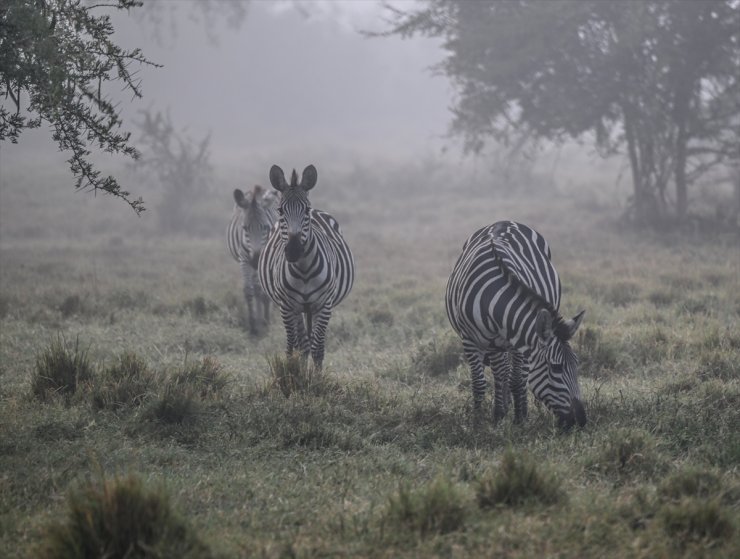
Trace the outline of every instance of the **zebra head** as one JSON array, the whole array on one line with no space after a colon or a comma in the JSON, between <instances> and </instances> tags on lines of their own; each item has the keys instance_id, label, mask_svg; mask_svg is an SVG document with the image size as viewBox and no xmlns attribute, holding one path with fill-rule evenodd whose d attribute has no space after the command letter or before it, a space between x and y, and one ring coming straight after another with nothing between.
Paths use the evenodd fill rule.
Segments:
<instances>
[{"instance_id":1,"label":"zebra head","mask_svg":"<svg viewBox=\"0 0 740 559\"><path fill-rule=\"evenodd\" d=\"M234 199L240 211L240 222L243 232L243 245L246 251L248 260L252 267L256 268L259 257L264 247L275 220L273 207L275 199L263 190L261 186L256 184L252 192L245 194L239 189L234 189Z\"/></svg>"},{"instance_id":2,"label":"zebra head","mask_svg":"<svg viewBox=\"0 0 740 559\"><path fill-rule=\"evenodd\" d=\"M581 324L585 311L580 311L572 320L564 320L558 316L554 317L549 309L541 309L536 316L535 328L538 341L536 364L532 368L529 382L533 392L558 418L561 425L570 429L576 422L580 426L586 425L587 417L581 399L578 377L578 360L569 342Z\"/></svg>"},{"instance_id":3,"label":"zebra head","mask_svg":"<svg viewBox=\"0 0 740 559\"><path fill-rule=\"evenodd\" d=\"M286 181L283 170L278 165L273 165L270 170L270 181L273 187L281 193L281 197L278 208L278 219L281 238L285 246L285 255L288 262L296 262L304 253L305 248L310 239L311 231L311 207L307 192L314 187L317 181L317 172L315 166L309 165L304 170L299 184L297 174L293 169L290 185Z\"/></svg>"}]
</instances>

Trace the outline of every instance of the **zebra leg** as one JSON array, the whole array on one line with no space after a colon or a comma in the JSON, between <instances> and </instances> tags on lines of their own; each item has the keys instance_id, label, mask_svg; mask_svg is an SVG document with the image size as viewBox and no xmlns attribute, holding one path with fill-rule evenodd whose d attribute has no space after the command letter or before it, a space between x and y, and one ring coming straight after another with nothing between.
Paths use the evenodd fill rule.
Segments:
<instances>
[{"instance_id":1,"label":"zebra leg","mask_svg":"<svg viewBox=\"0 0 740 559\"><path fill-rule=\"evenodd\" d=\"M255 270L250 266L248 262L241 262L241 266L243 278L243 291L247 308L248 324L250 334L254 336L258 334L255 316L254 300L255 292L255 286L259 287L258 281Z\"/></svg>"},{"instance_id":2,"label":"zebra leg","mask_svg":"<svg viewBox=\"0 0 740 559\"><path fill-rule=\"evenodd\" d=\"M469 367L471 375L474 410L479 411L483 400L486 388L486 381L484 373L484 355L473 343L467 340L463 340L464 355Z\"/></svg>"},{"instance_id":3,"label":"zebra leg","mask_svg":"<svg viewBox=\"0 0 740 559\"><path fill-rule=\"evenodd\" d=\"M527 404L527 367L525 366L523 356L515 351L511 351L511 390L514 402L514 423L521 423L525 421L528 415Z\"/></svg>"},{"instance_id":4,"label":"zebra leg","mask_svg":"<svg viewBox=\"0 0 740 559\"><path fill-rule=\"evenodd\" d=\"M510 377L511 365L509 351L493 351L488 354L487 357L492 370L494 381L493 416L494 425L505 417L508 412L511 398L510 383Z\"/></svg>"},{"instance_id":5,"label":"zebra leg","mask_svg":"<svg viewBox=\"0 0 740 559\"><path fill-rule=\"evenodd\" d=\"M281 315L286 333L286 353L289 357L295 350L300 350L301 336L305 336L305 332L303 329L303 325L302 316L291 309L281 307Z\"/></svg>"},{"instance_id":6,"label":"zebra leg","mask_svg":"<svg viewBox=\"0 0 740 559\"><path fill-rule=\"evenodd\" d=\"M331 308L328 304L320 310L317 314L313 316L313 330L311 334L311 352L314 364L317 370L322 370L325 348L325 338L326 332L331 315Z\"/></svg>"}]
</instances>

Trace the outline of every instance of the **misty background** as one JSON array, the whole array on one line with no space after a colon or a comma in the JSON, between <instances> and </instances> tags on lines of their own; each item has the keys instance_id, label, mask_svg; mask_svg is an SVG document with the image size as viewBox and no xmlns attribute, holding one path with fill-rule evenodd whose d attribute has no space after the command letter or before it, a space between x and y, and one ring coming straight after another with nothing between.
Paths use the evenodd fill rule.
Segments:
<instances>
[{"instance_id":1,"label":"misty background","mask_svg":"<svg viewBox=\"0 0 740 559\"><path fill-rule=\"evenodd\" d=\"M311 195L319 208L338 195L351 204L369 204L368 188L390 193L420 188L431 194L440 189L460 189L465 186L500 195L526 191L546 183L548 196L578 189L618 207L625 199L624 160L601 160L589 148L573 144L541 149L536 160L492 148L478 157L463 156L458 140L447 136L453 92L448 78L432 71L443 55L439 40L419 37L403 40L399 37L367 38L361 32L386 30L388 11L376 0L345 2L301 1L214 3L209 11L190 0L154 2L133 13L113 13L114 41L128 50L139 46L148 59L164 67L141 66L134 69L140 81L144 99L133 99L129 91L116 91L117 81L107 93L119 102L124 125L146 162L150 154L141 136L142 111L168 119L178 139L195 147L204 143L206 164L202 176L190 177L192 193L177 185L166 188L156 174L162 165L147 165L92 152L102 172L114 174L133 197L143 197L147 211L138 219L119 199L75 191L64 153L59 153L47 127L24 131L17 146L5 141L0 149L0 236L3 240L54 237L81 237L89 233L133 234L161 232L167 205L187 199L188 208L167 220L184 222L175 232L220 237L231 212L233 189L268 183L267 172L272 163L300 170L311 162L319 168L319 188ZM399 7L414 7L414 2L395 2ZM492 204L491 221L509 216L496 215Z\"/></svg>"}]
</instances>

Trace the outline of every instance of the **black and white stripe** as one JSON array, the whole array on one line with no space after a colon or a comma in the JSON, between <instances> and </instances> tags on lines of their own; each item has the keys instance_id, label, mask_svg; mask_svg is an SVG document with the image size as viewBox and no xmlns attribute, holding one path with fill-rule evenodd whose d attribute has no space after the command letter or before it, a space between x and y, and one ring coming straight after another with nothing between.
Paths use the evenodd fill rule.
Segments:
<instances>
[{"instance_id":1,"label":"black and white stripe","mask_svg":"<svg viewBox=\"0 0 740 559\"><path fill-rule=\"evenodd\" d=\"M354 278L354 263L352 254L341 233L338 222L328 213L311 208L307 193L317 183L317 171L311 164L303 172L300 184L294 169L289 185L280 166L273 166L270 171L270 180L273 187L281 193L278 209L278 222L270 235L259 262L259 280L264 290L280 309L286 332L288 354L297 349L306 357L310 351L316 367L320 368L323 362L326 330L333 310L350 292Z\"/></svg>"},{"instance_id":2,"label":"black and white stripe","mask_svg":"<svg viewBox=\"0 0 740 559\"><path fill-rule=\"evenodd\" d=\"M257 267L260 255L277 217L277 195L272 192L265 192L261 186L256 185L252 192L245 193L236 188L233 193L235 204L233 214L227 230L227 246L233 258L239 263L243 278L243 291L247 307L250 332L255 335L259 332L258 321L263 328L269 323L269 310L270 300L261 288L258 280ZM261 310L259 322L255 314L254 299Z\"/></svg>"},{"instance_id":3,"label":"black and white stripe","mask_svg":"<svg viewBox=\"0 0 740 559\"><path fill-rule=\"evenodd\" d=\"M487 386L483 367L490 365L494 376L494 422L504 417L513 395L516 421L522 421L527 415L525 385L529 386L536 398L544 403L566 426L586 424L586 415L581 400L577 371L578 361L568 342L581 324L584 312L580 312L571 320L566 321L559 314L561 289L558 275L552 263L549 246L543 237L526 225L504 220L478 230L467 240L450 276L446 293L446 307L449 320L462 340L466 359L471 371L474 406L479 409Z\"/></svg>"}]
</instances>

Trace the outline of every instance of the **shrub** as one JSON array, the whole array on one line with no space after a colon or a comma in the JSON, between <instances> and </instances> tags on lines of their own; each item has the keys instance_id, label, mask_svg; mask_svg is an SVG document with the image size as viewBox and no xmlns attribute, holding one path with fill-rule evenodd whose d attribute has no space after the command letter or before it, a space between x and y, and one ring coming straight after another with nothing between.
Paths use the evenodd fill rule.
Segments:
<instances>
[{"instance_id":1,"label":"shrub","mask_svg":"<svg viewBox=\"0 0 740 559\"><path fill-rule=\"evenodd\" d=\"M93 377L94 370L89 361L87 351L80 348L78 336L73 347L68 347L63 337L58 336L49 347L37 356L35 370L32 376L31 390L33 395L40 400L45 400L52 394L61 394L67 398L76 393L79 387Z\"/></svg>"},{"instance_id":2,"label":"shrub","mask_svg":"<svg viewBox=\"0 0 740 559\"><path fill-rule=\"evenodd\" d=\"M489 508L498 505L518 506L527 503L534 502L547 505L555 503L564 498L560 482L553 474L542 467L532 458L525 454L518 455L511 450L507 450L504 454L498 469L494 472L489 470L478 480L476 491L477 504L482 508Z\"/></svg>"},{"instance_id":3,"label":"shrub","mask_svg":"<svg viewBox=\"0 0 740 559\"><path fill-rule=\"evenodd\" d=\"M405 485L399 488L398 492L389 498L388 504L384 516L383 525L395 527L414 532L423 536L429 534L442 534L451 532L459 529L464 525L466 513L463 496L458 488L448 480L440 477L424 487L414 490Z\"/></svg>"},{"instance_id":4,"label":"shrub","mask_svg":"<svg viewBox=\"0 0 740 559\"><path fill-rule=\"evenodd\" d=\"M90 399L94 409L118 409L140 405L148 392L152 390L154 383L154 376L143 359L133 352L127 351L119 356L117 363L96 377L90 384Z\"/></svg>"},{"instance_id":5,"label":"shrub","mask_svg":"<svg viewBox=\"0 0 740 559\"><path fill-rule=\"evenodd\" d=\"M34 556L44 559L67 559L95 557L104 557L112 559L135 557L140 558L201 558L212 557L211 553L185 521L174 512L164 491L147 490L137 477L130 476L124 479L104 480L100 483L91 483L68 495L66 518L47 527Z\"/></svg>"},{"instance_id":6,"label":"shrub","mask_svg":"<svg viewBox=\"0 0 740 559\"><path fill-rule=\"evenodd\" d=\"M462 344L458 338L450 335L440 339L434 338L427 343L420 346L416 352L412 359L414 370L421 374L428 374L432 376L441 376L455 370L461 362L463 358Z\"/></svg>"}]
</instances>

